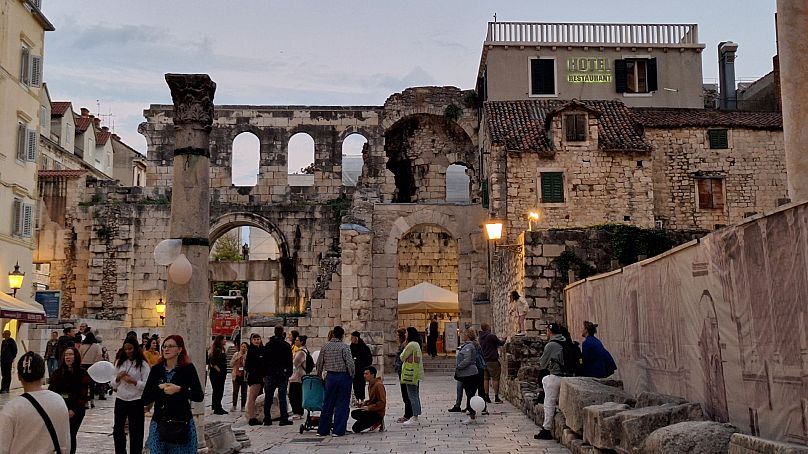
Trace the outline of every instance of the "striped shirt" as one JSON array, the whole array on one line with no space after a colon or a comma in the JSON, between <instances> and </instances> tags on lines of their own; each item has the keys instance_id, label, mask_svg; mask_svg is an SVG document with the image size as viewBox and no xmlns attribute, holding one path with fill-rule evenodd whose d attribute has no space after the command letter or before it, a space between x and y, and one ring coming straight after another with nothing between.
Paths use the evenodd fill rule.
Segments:
<instances>
[{"instance_id":1,"label":"striped shirt","mask_svg":"<svg viewBox=\"0 0 808 454\"><path fill-rule=\"evenodd\" d=\"M353 358L349 346L340 340L335 338L324 344L320 351L317 363L317 369L318 375L322 376L324 372L343 372L348 373L352 377L355 372L355 367Z\"/></svg>"}]
</instances>

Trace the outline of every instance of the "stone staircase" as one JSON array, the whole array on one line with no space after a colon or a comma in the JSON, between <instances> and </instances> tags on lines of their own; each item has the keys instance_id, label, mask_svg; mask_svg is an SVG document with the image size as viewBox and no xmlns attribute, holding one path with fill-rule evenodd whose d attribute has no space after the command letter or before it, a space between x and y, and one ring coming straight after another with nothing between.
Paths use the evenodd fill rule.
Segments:
<instances>
[{"instance_id":1,"label":"stone staircase","mask_svg":"<svg viewBox=\"0 0 808 454\"><path fill-rule=\"evenodd\" d=\"M440 355L434 358L424 354L424 370L426 375L445 375L452 376L454 372L456 361L455 356L442 356Z\"/></svg>"}]
</instances>

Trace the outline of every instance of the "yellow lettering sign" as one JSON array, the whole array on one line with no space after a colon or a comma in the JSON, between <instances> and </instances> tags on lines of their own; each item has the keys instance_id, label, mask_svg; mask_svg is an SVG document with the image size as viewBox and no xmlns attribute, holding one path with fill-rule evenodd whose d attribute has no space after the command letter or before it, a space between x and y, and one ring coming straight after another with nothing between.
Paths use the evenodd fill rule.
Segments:
<instances>
[{"instance_id":1,"label":"yellow lettering sign","mask_svg":"<svg viewBox=\"0 0 808 454\"><path fill-rule=\"evenodd\" d=\"M568 83L608 83L612 82L612 65L610 60L603 58L591 58L581 57L579 58L571 58L567 59L567 66L568 74L567 79Z\"/></svg>"}]
</instances>

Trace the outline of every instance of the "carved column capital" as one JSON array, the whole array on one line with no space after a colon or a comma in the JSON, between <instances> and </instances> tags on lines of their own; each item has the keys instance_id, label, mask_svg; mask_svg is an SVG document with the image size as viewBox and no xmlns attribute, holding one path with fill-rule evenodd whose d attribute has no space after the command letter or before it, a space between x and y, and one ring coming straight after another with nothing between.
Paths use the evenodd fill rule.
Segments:
<instances>
[{"instance_id":1,"label":"carved column capital","mask_svg":"<svg viewBox=\"0 0 808 454\"><path fill-rule=\"evenodd\" d=\"M207 74L166 74L165 79L170 89L174 108L174 116L173 121L175 126L192 124L199 125L209 130L212 124L214 108L213 101L216 85Z\"/></svg>"}]
</instances>

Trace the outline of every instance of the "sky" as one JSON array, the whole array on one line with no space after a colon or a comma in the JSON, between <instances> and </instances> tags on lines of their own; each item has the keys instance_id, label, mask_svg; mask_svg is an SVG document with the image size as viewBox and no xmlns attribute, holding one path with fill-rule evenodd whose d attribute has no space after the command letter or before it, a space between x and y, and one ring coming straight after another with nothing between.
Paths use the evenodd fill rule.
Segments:
<instances>
[{"instance_id":1,"label":"sky","mask_svg":"<svg viewBox=\"0 0 808 454\"><path fill-rule=\"evenodd\" d=\"M53 101L71 100L76 111L82 106L106 116L101 118L131 147L145 153L146 143L136 128L144 119L142 113L151 103L172 103L163 75L169 72L208 73L217 84L215 104L382 105L390 95L412 86L448 85L473 89L487 24L496 12L498 21L541 22L698 23L700 41L707 45L702 58L704 81L715 83L718 77L716 47L721 40L739 43L735 72L739 81L751 81L770 72L775 49L774 0L579 0L571 1L383 0L346 1L198 0L108 0L101 2L86 0L44 0L42 10L57 30L46 34L44 74ZM354 140L349 155L361 148L361 141Z\"/></svg>"}]
</instances>

